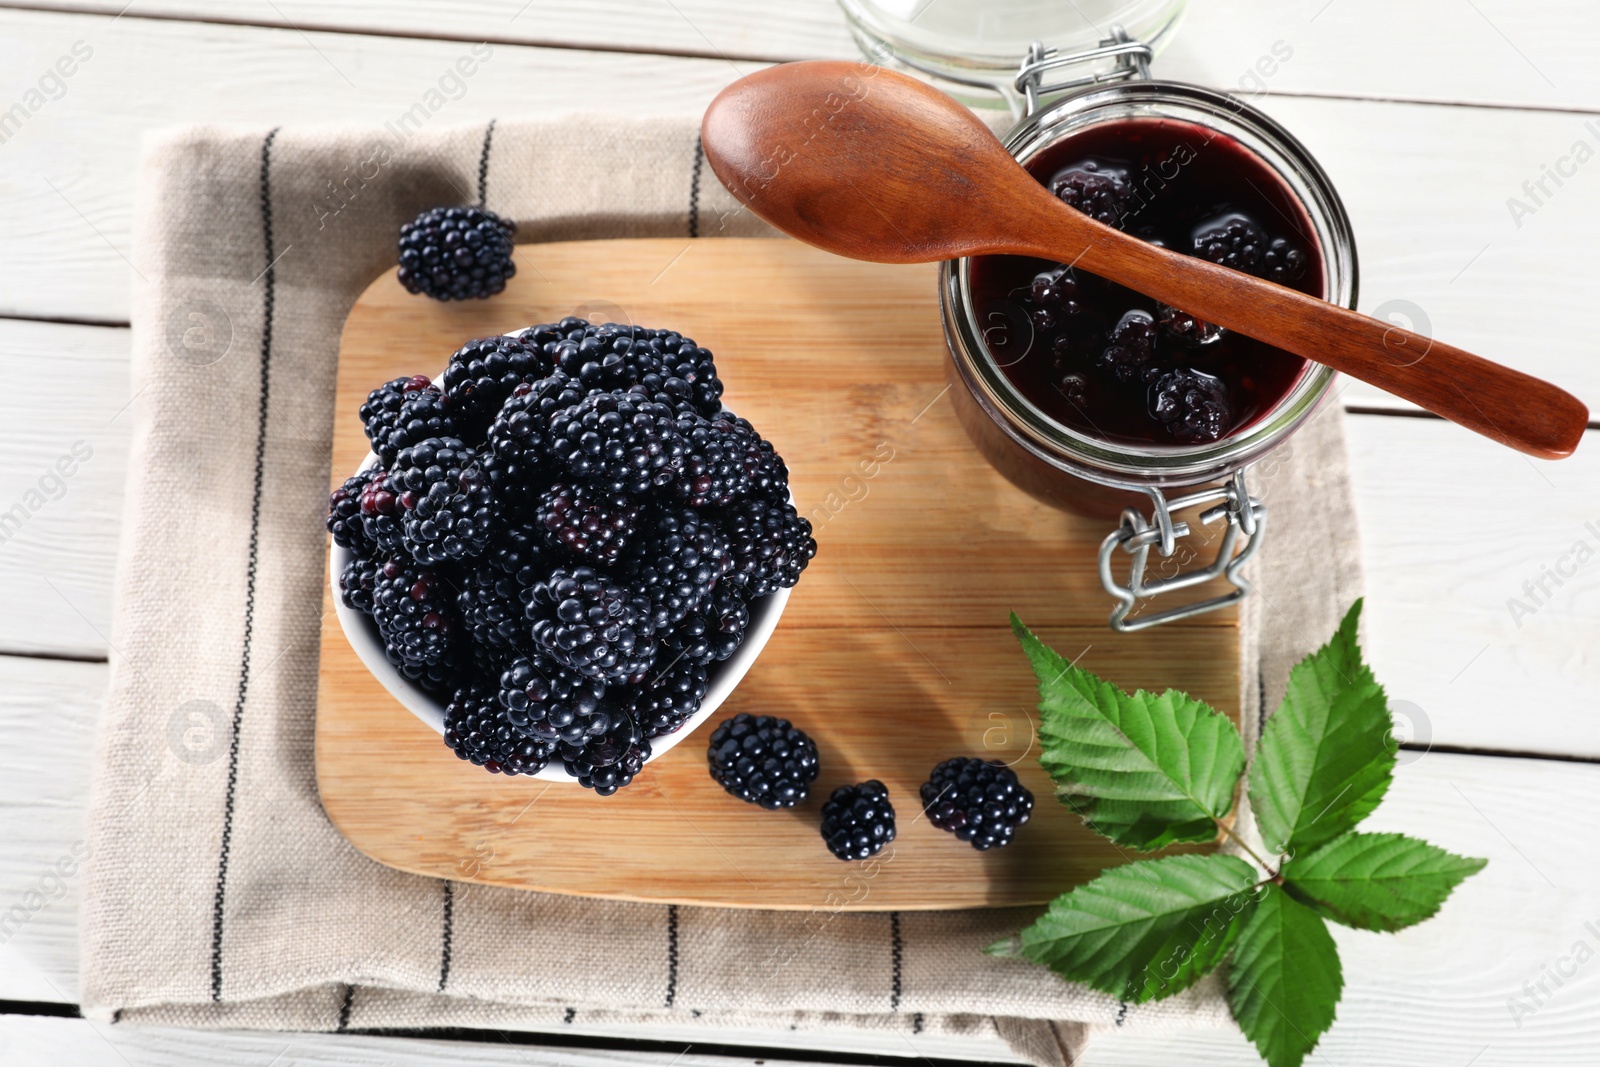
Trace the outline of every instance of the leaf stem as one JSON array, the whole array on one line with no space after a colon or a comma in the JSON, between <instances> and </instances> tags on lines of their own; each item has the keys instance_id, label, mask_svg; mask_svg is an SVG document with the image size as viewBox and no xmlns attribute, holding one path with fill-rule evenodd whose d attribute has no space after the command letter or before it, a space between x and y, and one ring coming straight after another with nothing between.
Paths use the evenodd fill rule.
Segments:
<instances>
[{"instance_id":1,"label":"leaf stem","mask_svg":"<svg viewBox=\"0 0 1600 1067\"><path fill-rule=\"evenodd\" d=\"M1267 871L1272 878L1276 878L1279 872L1275 867L1267 862L1227 825L1216 819L1216 825L1226 836L1232 839L1263 869Z\"/></svg>"}]
</instances>

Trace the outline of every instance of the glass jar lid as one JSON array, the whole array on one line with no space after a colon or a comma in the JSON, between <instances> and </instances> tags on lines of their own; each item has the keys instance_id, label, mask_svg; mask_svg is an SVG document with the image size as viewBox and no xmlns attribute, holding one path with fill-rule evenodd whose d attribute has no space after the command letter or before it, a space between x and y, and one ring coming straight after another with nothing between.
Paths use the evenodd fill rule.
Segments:
<instances>
[{"instance_id":1,"label":"glass jar lid","mask_svg":"<svg viewBox=\"0 0 1600 1067\"><path fill-rule=\"evenodd\" d=\"M1006 106L1021 114L1021 94L1016 85L1019 70L1036 43L1062 57L1093 51L1110 39L1131 39L1159 52L1174 32L1187 0L951 0L839 0L857 44L872 61L923 75L969 104L992 107ZM1118 66L1114 56L1089 65L1088 76L1096 65L1109 72Z\"/></svg>"}]
</instances>

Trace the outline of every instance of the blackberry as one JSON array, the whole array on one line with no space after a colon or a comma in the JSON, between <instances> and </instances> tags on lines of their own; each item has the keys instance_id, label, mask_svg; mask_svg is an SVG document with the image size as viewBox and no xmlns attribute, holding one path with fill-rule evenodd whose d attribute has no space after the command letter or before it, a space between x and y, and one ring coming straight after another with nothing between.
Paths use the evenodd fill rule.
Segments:
<instances>
[{"instance_id":1,"label":"blackberry","mask_svg":"<svg viewBox=\"0 0 1600 1067\"><path fill-rule=\"evenodd\" d=\"M616 762L602 766L595 764L584 756L564 761L565 770L584 787L592 789L600 796L609 796L631 783L651 756L651 747L648 740L641 739L628 747Z\"/></svg>"},{"instance_id":2,"label":"blackberry","mask_svg":"<svg viewBox=\"0 0 1600 1067\"><path fill-rule=\"evenodd\" d=\"M326 524L334 543L351 551L358 557L371 556L376 549L367 536L361 518L361 496L367 485L383 470L375 465L359 472L347 479L341 487L332 491L329 498L329 507Z\"/></svg>"},{"instance_id":3,"label":"blackberry","mask_svg":"<svg viewBox=\"0 0 1600 1067\"><path fill-rule=\"evenodd\" d=\"M742 643L750 621L749 609L740 591L722 582L693 610L678 624L665 634L662 640L663 656L667 662L692 664L704 666L729 659Z\"/></svg>"},{"instance_id":4,"label":"blackberry","mask_svg":"<svg viewBox=\"0 0 1600 1067\"><path fill-rule=\"evenodd\" d=\"M598 733L583 736L572 742L563 740L558 745L558 751L564 761L582 761L595 768L613 766L622 760L630 750L644 739L639 725L623 710L607 716L605 727Z\"/></svg>"},{"instance_id":5,"label":"blackberry","mask_svg":"<svg viewBox=\"0 0 1600 1067\"><path fill-rule=\"evenodd\" d=\"M401 511L400 520L407 547L419 563L437 563L448 559L459 560L479 555L487 545L495 512L487 476L478 463L477 453L457 438L430 438L402 450L388 478L389 490L397 492Z\"/></svg>"},{"instance_id":6,"label":"blackberry","mask_svg":"<svg viewBox=\"0 0 1600 1067\"><path fill-rule=\"evenodd\" d=\"M388 484L389 473L379 468L364 487L359 498L359 511L364 537L378 555L397 556L407 552L401 521L402 508L398 499L398 492Z\"/></svg>"},{"instance_id":7,"label":"blackberry","mask_svg":"<svg viewBox=\"0 0 1600 1067\"><path fill-rule=\"evenodd\" d=\"M1209 344L1221 338L1227 332L1224 328L1200 319L1189 313L1158 302L1156 319L1160 326L1170 335L1188 345L1197 347Z\"/></svg>"},{"instance_id":8,"label":"blackberry","mask_svg":"<svg viewBox=\"0 0 1600 1067\"><path fill-rule=\"evenodd\" d=\"M861 860L874 855L895 838L895 817L887 789L882 782L875 779L860 784L840 786L822 806L821 833L830 852L841 860Z\"/></svg>"},{"instance_id":9,"label":"blackberry","mask_svg":"<svg viewBox=\"0 0 1600 1067\"><path fill-rule=\"evenodd\" d=\"M596 564L608 566L617 562L637 531L641 508L635 499L622 494L606 494L575 483L555 483L539 497L536 506L537 521L550 543Z\"/></svg>"},{"instance_id":10,"label":"blackberry","mask_svg":"<svg viewBox=\"0 0 1600 1067\"><path fill-rule=\"evenodd\" d=\"M1156 327L1154 319L1148 312L1133 308L1124 314L1108 334L1108 344L1101 355L1101 365L1110 370L1118 381L1149 380L1157 371L1153 365L1156 355Z\"/></svg>"},{"instance_id":11,"label":"blackberry","mask_svg":"<svg viewBox=\"0 0 1600 1067\"><path fill-rule=\"evenodd\" d=\"M471 667L474 656L463 651L460 645L452 645L443 660L436 664L417 666L394 664L392 657L390 662L396 666L402 676L415 683L428 692L442 695L447 701L456 689L479 675L479 671Z\"/></svg>"},{"instance_id":12,"label":"blackberry","mask_svg":"<svg viewBox=\"0 0 1600 1067\"><path fill-rule=\"evenodd\" d=\"M1279 237L1271 240L1262 256L1260 268L1261 276L1276 283L1288 285L1303 278L1308 270L1309 260L1305 252L1291 245L1286 239Z\"/></svg>"},{"instance_id":13,"label":"blackberry","mask_svg":"<svg viewBox=\"0 0 1600 1067\"><path fill-rule=\"evenodd\" d=\"M609 324L597 325L582 319L567 319L561 323L572 327L552 343L546 342L545 351L558 370L581 382L590 391L624 389L639 382L639 378L628 365L626 353L631 346L632 327Z\"/></svg>"},{"instance_id":14,"label":"blackberry","mask_svg":"<svg viewBox=\"0 0 1600 1067\"><path fill-rule=\"evenodd\" d=\"M1047 307L1063 318L1070 318L1091 313L1089 282L1071 267L1060 266L1034 274L1034 280L1027 290L1027 298L1036 307Z\"/></svg>"},{"instance_id":15,"label":"blackberry","mask_svg":"<svg viewBox=\"0 0 1600 1067\"><path fill-rule=\"evenodd\" d=\"M374 581L372 613L384 640L387 658L398 667L417 669L445 665L452 651L456 627L449 601L452 592L434 571L407 560L397 558L384 561Z\"/></svg>"},{"instance_id":16,"label":"blackberry","mask_svg":"<svg viewBox=\"0 0 1600 1067\"><path fill-rule=\"evenodd\" d=\"M548 361L553 351L551 344L567 337L571 330L566 324L587 324L587 321L576 317L570 317L557 324L539 324L525 328L516 335L518 339L546 356Z\"/></svg>"},{"instance_id":17,"label":"blackberry","mask_svg":"<svg viewBox=\"0 0 1600 1067\"><path fill-rule=\"evenodd\" d=\"M694 416L679 417L678 426L683 435L688 455L674 492L692 507L728 505L738 498L759 493L775 496L788 494L788 470L769 442L761 438L749 422L730 413L723 413L709 420Z\"/></svg>"},{"instance_id":18,"label":"blackberry","mask_svg":"<svg viewBox=\"0 0 1600 1067\"><path fill-rule=\"evenodd\" d=\"M404 448L432 437L454 436L454 428L441 391L424 377L417 376L410 379L397 379L374 391L361 409L365 430L375 452L386 468L392 468L399 452Z\"/></svg>"},{"instance_id":19,"label":"blackberry","mask_svg":"<svg viewBox=\"0 0 1600 1067\"><path fill-rule=\"evenodd\" d=\"M550 460L549 418L556 412L577 404L586 395L581 384L563 374L556 373L537 381L516 386L489 427L487 453L484 464L496 502L506 511L531 513L539 493L553 482L556 469Z\"/></svg>"},{"instance_id":20,"label":"blackberry","mask_svg":"<svg viewBox=\"0 0 1600 1067\"><path fill-rule=\"evenodd\" d=\"M492 535L489 547L466 569L461 580L457 601L459 615L475 641L486 650L496 652L522 649L528 645L529 630L525 612L525 599L531 586L546 576L554 563L554 554L530 531L519 526L501 523Z\"/></svg>"},{"instance_id":21,"label":"blackberry","mask_svg":"<svg viewBox=\"0 0 1600 1067\"><path fill-rule=\"evenodd\" d=\"M672 330L650 330L647 336L633 338L628 350L628 361L639 376L640 383L655 389L654 380L664 381L677 380L688 386L690 399L702 415L713 416L721 409L720 399L724 390L711 352Z\"/></svg>"},{"instance_id":22,"label":"blackberry","mask_svg":"<svg viewBox=\"0 0 1600 1067\"><path fill-rule=\"evenodd\" d=\"M550 373L550 364L539 352L517 337L491 336L469 341L452 355L441 380L445 402L454 420L457 435L475 446L482 443L489 427L505 401L519 384L541 380Z\"/></svg>"},{"instance_id":23,"label":"blackberry","mask_svg":"<svg viewBox=\"0 0 1600 1067\"><path fill-rule=\"evenodd\" d=\"M396 425L401 404L410 393L429 388L432 383L426 375L415 375L391 380L370 391L367 398L358 409L358 414L364 430L370 441L376 442L387 437Z\"/></svg>"},{"instance_id":24,"label":"blackberry","mask_svg":"<svg viewBox=\"0 0 1600 1067\"><path fill-rule=\"evenodd\" d=\"M717 512L716 517L731 539L734 565L726 580L751 598L768 595L778 589L793 586L818 549L809 521L799 516L793 505L782 499L762 496L745 499Z\"/></svg>"},{"instance_id":25,"label":"blackberry","mask_svg":"<svg viewBox=\"0 0 1600 1067\"><path fill-rule=\"evenodd\" d=\"M1085 410L1088 402L1087 396L1088 382L1084 376L1078 373L1065 373L1060 376L1055 384L1058 391L1071 405L1081 411Z\"/></svg>"},{"instance_id":26,"label":"blackberry","mask_svg":"<svg viewBox=\"0 0 1600 1067\"><path fill-rule=\"evenodd\" d=\"M786 719L741 713L718 725L710 738L708 756L711 776L732 796L770 810L793 807L806 799L819 770L818 753L814 742Z\"/></svg>"},{"instance_id":27,"label":"blackberry","mask_svg":"<svg viewBox=\"0 0 1600 1067\"><path fill-rule=\"evenodd\" d=\"M486 650L510 651L522 647L527 641L528 629L522 606L521 595L526 587L515 578L494 568L479 565L468 569L459 579L456 606L461 621L475 643Z\"/></svg>"},{"instance_id":28,"label":"blackberry","mask_svg":"<svg viewBox=\"0 0 1600 1067\"><path fill-rule=\"evenodd\" d=\"M650 599L653 627L662 631L683 621L704 599L734 564L730 537L708 517L690 509L663 509L650 516L640 531L639 541L625 572L631 587Z\"/></svg>"},{"instance_id":29,"label":"blackberry","mask_svg":"<svg viewBox=\"0 0 1600 1067\"><path fill-rule=\"evenodd\" d=\"M1032 793L1022 786L1013 770L999 760L985 761L977 758L957 757L940 762L920 791L923 808L933 826L949 832L981 851L1010 844L1017 828L1029 820L1034 802Z\"/></svg>"},{"instance_id":30,"label":"blackberry","mask_svg":"<svg viewBox=\"0 0 1600 1067\"><path fill-rule=\"evenodd\" d=\"M510 521L534 527L534 514L539 496L552 482L551 472L541 459L511 456L486 450L480 454L480 463L496 507Z\"/></svg>"},{"instance_id":31,"label":"blackberry","mask_svg":"<svg viewBox=\"0 0 1600 1067\"><path fill-rule=\"evenodd\" d=\"M577 380L558 372L537 381L516 386L491 423L487 435L489 446L495 455L526 462L533 467L543 465L550 453L550 418L556 414L577 405L586 395L586 391Z\"/></svg>"},{"instance_id":32,"label":"blackberry","mask_svg":"<svg viewBox=\"0 0 1600 1067\"><path fill-rule=\"evenodd\" d=\"M412 294L421 293L441 301L485 298L503 291L507 280L515 275L516 267L512 257L515 223L479 207L452 207L427 210L400 229L398 281Z\"/></svg>"},{"instance_id":33,"label":"blackberry","mask_svg":"<svg viewBox=\"0 0 1600 1067\"><path fill-rule=\"evenodd\" d=\"M1101 353L1105 344L1105 333L1088 318L1067 321L1064 329L1051 340L1051 350L1054 366L1059 369L1068 367L1081 368Z\"/></svg>"},{"instance_id":34,"label":"blackberry","mask_svg":"<svg viewBox=\"0 0 1600 1067\"><path fill-rule=\"evenodd\" d=\"M1229 428L1231 415L1226 386L1219 379L1190 368L1179 368L1161 375L1152 388L1151 411L1154 418L1165 424L1174 438L1183 443L1203 443L1218 440Z\"/></svg>"},{"instance_id":35,"label":"blackberry","mask_svg":"<svg viewBox=\"0 0 1600 1067\"><path fill-rule=\"evenodd\" d=\"M532 586L524 596L527 617L531 620L534 643L557 662L589 677L609 682L627 682L643 675L654 660L657 648L647 599L623 587L591 567L579 566L556 568L547 579Z\"/></svg>"},{"instance_id":36,"label":"blackberry","mask_svg":"<svg viewBox=\"0 0 1600 1067\"><path fill-rule=\"evenodd\" d=\"M1123 217L1127 214L1133 197L1133 190L1126 174L1110 167L1103 171L1095 162L1087 162L1081 165L1065 169L1054 177L1050 186L1052 193L1065 203L1104 224L1120 228Z\"/></svg>"},{"instance_id":37,"label":"blackberry","mask_svg":"<svg viewBox=\"0 0 1600 1067\"><path fill-rule=\"evenodd\" d=\"M457 689L445 712L444 742L461 758L494 773L533 775L544 769L555 750L554 742L534 738L512 726L494 690L486 686L475 684Z\"/></svg>"},{"instance_id":38,"label":"blackberry","mask_svg":"<svg viewBox=\"0 0 1600 1067\"><path fill-rule=\"evenodd\" d=\"M632 690L627 696L627 712L638 723L645 739L674 733L698 712L708 690L708 677L704 666L680 661Z\"/></svg>"},{"instance_id":39,"label":"blackberry","mask_svg":"<svg viewBox=\"0 0 1600 1067\"><path fill-rule=\"evenodd\" d=\"M1255 273L1267 245L1266 235L1254 221L1241 214L1228 214L1201 224L1195 228L1193 239L1194 254L1211 262L1245 272Z\"/></svg>"},{"instance_id":40,"label":"blackberry","mask_svg":"<svg viewBox=\"0 0 1600 1067\"><path fill-rule=\"evenodd\" d=\"M511 661L499 677L498 699L505 709L506 720L516 728L537 738L581 746L590 738L606 733L612 727L615 716L601 704L607 690L603 683L541 656L519 657Z\"/></svg>"},{"instance_id":41,"label":"blackberry","mask_svg":"<svg viewBox=\"0 0 1600 1067\"><path fill-rule=\"evenodd\" d=\"M349 561L341 572L339 580L341 598L346 605L370 616L374 610L374 594L382 563L357 557Z\"/></svg>"},{"instance_id":42,"label":"blackberry","mask_svg":"<svg viewBox=\"0 0 1600 1067\"><path fill-rule=\"evenodd\" d=\"M700 415L713 416L719 411L723 385L718 377L712 353L672 331L609 323L596 325L574 317L549 327L537 327L531 332L542 344L542 349L561 371L583 382L591 390L613 390L642 385L652 394L663 393L686 400Z\"/></svg>"},{"instance_id":43,"label":"blackberry","mask_svg":"<svg viewBox=\"0 0 1600 1067\"><path fill-rule=\"evenodd\" d=\"M515 578L521 585L530 585L547 575L555 560L555 555L532 528L510 523L500 523L496 529L488 548L482 556L480 566Z\"/></svg>"},{"instance_id":44,"label":"blackberry","mask_svg":"<svg viewBox=\"0 0 1600 1067\"><path fill-rule=\"evenodd\" d=\"M593 484L605 492L639 494L674 483L684 465L685 446L672 408L650 400L642 390L594 393L550 419L550 449L555 462L576 479Z\"/></svg>"}]
</instances>

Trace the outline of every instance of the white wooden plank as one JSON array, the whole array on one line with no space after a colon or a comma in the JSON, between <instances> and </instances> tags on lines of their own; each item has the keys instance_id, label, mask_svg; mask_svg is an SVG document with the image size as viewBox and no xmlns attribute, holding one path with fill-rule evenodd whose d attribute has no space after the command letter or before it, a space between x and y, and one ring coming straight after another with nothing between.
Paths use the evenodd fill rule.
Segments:
<instances>
[{"instance_id":1,"label":"white wooden plank","mask_svg":"<svg viewBox=\"0 0 1600 1067\"><path fill-rule=\"evenodd\" d=\"M1593 685L1600 672L1600 435L1591 430L1575 457L1556 463L1536 462L1436 420L1361 415L1347 420L1360 535L1368 589L1367 647L1375 671L1393 699L1406 702L1418 733L1442 744L1600 757L1600 718L1594 714Z\"/></svg>"},{"instance_id":2,"label":"white wooden plank","mask_svg":"<svg viewBox=\"0 0 1600 1067\"><path fill-rule=\"evenodd\" d=\"M106 666L0 656L0 1000L71 1002L77 998L77 913L82 861L86 854L87 765L107 676ZM0 1063L11 1062L0 1051Z\"/></svg>"},{"instance_id":3,"label":"white wooden plank","mask_svg":"<svg viewBox=\"0 0 1600 1067\"><path fill-rule=\"evenodd\" d=\"M1345 990L1335 1024L1307 1064L1316 1067L1412 1067L1419 1064L1482 1067L1592 1065L1600 1020L1600 965L1590 959L1573 973L1575 944L1587 943L1586 958L1600 955L1600 916L1593 889L1600 862L1583 835L1600 817L1600 767L1431 753L1400 770L1387 798L1364 828L1412 833L1459 853L1490 858L1487 868L1460 886L1435 918L1398 934L1383 935L1333 928L1343 964ZM1259 1065L1253 1049L1237 1032L1196 1030L1162 1034L1117 1034L1093 1043L1078 1067L1131 1067L1172 1062L1207 1067ZM1567 975L1559 986L1549 977L1558 965ZM1540 1005L1523 988L1533 983ZM1534 1011L1516 1011L1511 998Z\"/></svg>"},{"instance_id":4,"label":"white wooden plank","mask_svg":"<svg viewBox=\"0 0 1600 1067\"><path fill-rule=\"evenodd\" d=\"M79 65L59 99L47 100L1 144L0 197L8 205L0 220L0 314L121 321L128 317L129 235L139 140L148 130L182 123L383 124L421 99L470 47L458 42L368 37L10 10L0 14L0 101L17 101L80 40L93 54ZM535 116L608 109L647 115L698 115L716 92L751 64L497 45L465 85L431 120L439 125L476 123L497 115Z\"/></svg>"},{"instance_id":5,"label":"white wooden plank","mask_svg":"<svg viewBox=\"0 0 1600 1067\"><path fill-rule=\"evenodd\" d=\"M1551 0L1535 6L1510 0L1418 0L1401 5L1376 0L1208 0L1191 4L1180 31L1155 68L1162 77L1225 87L1308 93L1593 109L1600 107L1600 77L1591 60L1597 12L1583 0ZM726 0L460 0L445 6L420 0L141 0L129 14L219 19L262 24L601 48L619 48L742 58L790 59L856 56L842 16L834 0L788 0L781 4L752 5ZM23 0L25 6L117 13L123 0ZM1292 53L1287 63L1256 67L1279 41Z\"/></svg>"},{"instance_id":6,"label":"white wooden plank","mask_svg":"<svg viewBox=\"0 0 1600 1067\"><path fill-rule=\"evenodd\" d=\"M77 1019L0 1015L0 1061L11 1067L57 1067L64 1063L77 1067L213 1067L220 1063L293 1067L434 1067L442 1063L472 1067L753 1067L773 1061L751 1056L711 1055L677 1050L648 1052L578 1049L492 1042L446 1041L351 1034L209 1031L99 1024ZM801 1067L829 1063L827 1052L813 1045L805 1059L785 1059L780 1062Z\"/></svg>"},{"instance_id":7,"label":"white wooden plank","mask_svg":"<svg viewBox=\"0 0 1600 1067\"><path fill-rule=\"evenodd\" d=\"M1207 0L1192 2L1171 48L1158 62L1158 75L1230 88L1260 89L1252 70L1268 91L1547 107L1595 109L1600 106L1600 74L1590 58L1598 24L1596 8L1582 0L1551 0L1535 5L1509 0L1408 0ZM1292 50L1292 58L1276 67L1256 65L1280 40Z\"/></svg>"},{"instance_id":8,"label":"white wooden plank","mask_svg":"<svg viewBox=\"0 0 1600 1067\"><path fill-rule=\"evenodd\" d=\"M13 384L15 402L0 423L0 583L0 652L34 651L83 656L106 656L110 630L110 597L131 424L127 370L129 330L0 320L0 377Z\"/></svg>"},{"instance_id":9,"label":"white wooden plank","mask_svg":"<svg viewBox=\"0 0 1600 1067\"><path fill-rule=\"evenodd\" d=\"M426 0L190 0L141 0L128 11L131 17L188 18L298 28L600 49L616 49L720 58L789 60L827 56L852 58L859 55L835 0L795 0L756 6L736 0L455 0L446 6ZM22 0L21 7L116 14L124 5L122 0Z\"/></svg>"}]
</instances>

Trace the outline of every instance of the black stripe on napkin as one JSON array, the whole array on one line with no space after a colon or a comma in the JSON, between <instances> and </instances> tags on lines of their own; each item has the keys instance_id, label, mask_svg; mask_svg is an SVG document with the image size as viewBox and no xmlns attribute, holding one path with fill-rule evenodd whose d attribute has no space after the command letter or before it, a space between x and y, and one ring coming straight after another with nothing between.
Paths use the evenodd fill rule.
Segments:
<instances>
[{"instance_id":1,"label":"black stripe on napkin","mask_svg":"<svg viewBox=\"0 0 1600 1067\"><path fill-rule=\"evenodd\" d=\"M1258 735L1264 728L1268 715L1264 674L1264 670L1258 670Z\"/></svg>"},{"instance_id":2,"label":"black stripe on napkin","mask_svg":"<svg viewBox=\"0 0 1600 1067\"><path fill-rule=\"evenodd\" d=\"M355 985L345 985L337 1023L337 1032L345 1032L349 1029L349 1025L355 991Z\"/></svg>"},{"instance_id":3,"label":"black stripe on napkin","mask_svg":"<svg viewBox=\"0 0 1600 1067\"><path fill-rule=\"evenodd\" d=\"M453 883L446 879L443 883L443 907L440 973L437 989L440 992L444 992L449 975L451 963L453 928Z\"/></svg>"},{"instance_id":4,"label":"black stripe on napkin","mask_svg":"<svg viewBox=\"0 0 1600 1067\"><path fill-rule=\"evenodd\" d=\"M491 119L487 125L481 151L478 172L478 201L480 207L486 207L487 199L487 182L492 138L497 119Z\"/></svg>"},{"instance_id":5,"label":"black stripe on napkin","mask_svg":"<svg viewBox=\"0 0 1600 1067\"><path fill-rule=\"evenodd\" d=\"M664 1000L664 1006L671 1009L674 1005L677 991L679 964L679 920L678 905L668 905L667 919L668 951L667 959L668 965L667 985Z\"/></svg>"},{"instance_id":6,"label":"black stripe on napkin","mask_svg":"<svg viewBox=\"0 0 1600 1067\"><path fill-rule=\"evenodd\" d=\"M222 950L226 888L238 775L238 763L242 716L249 685L259 543L260 519L266 435L269 406L270 370L275 292L275 254L270 193L271 148L279 130L275 128L263 139L260 163L260 200L265 256L262 345L260 362L259 397L246 583L242 652L237 694L231 722L226 793L213 912L213 940L211 958L211 999L220 1002L222 982Z\"/></svg>"},{"instance_id":7,"label":"black stripe on napkin","mask_svg":"<svg viewBox=\"0 0 1600 1067\"><path fill-rule=\"evenodd\" d=\"M694 157L692 166L689 196L688 225L688 237L693 238L699 237L699 206L700 188L704 159L702 139L697 135L694 147Z\"/></svg>"},{"instance_id":8,"label":"black stripe on napkin","mask_svg":"<svg viewBox=\"0 0 1600 1067\"><path fill-rule=\"evenodd\" d=\"M890 1001L890 1012L899 1012L903 988L903 962L904 952L899 911L890 912L891 928L892 972L892 983Z\"/></svg>"}]
</instances>

